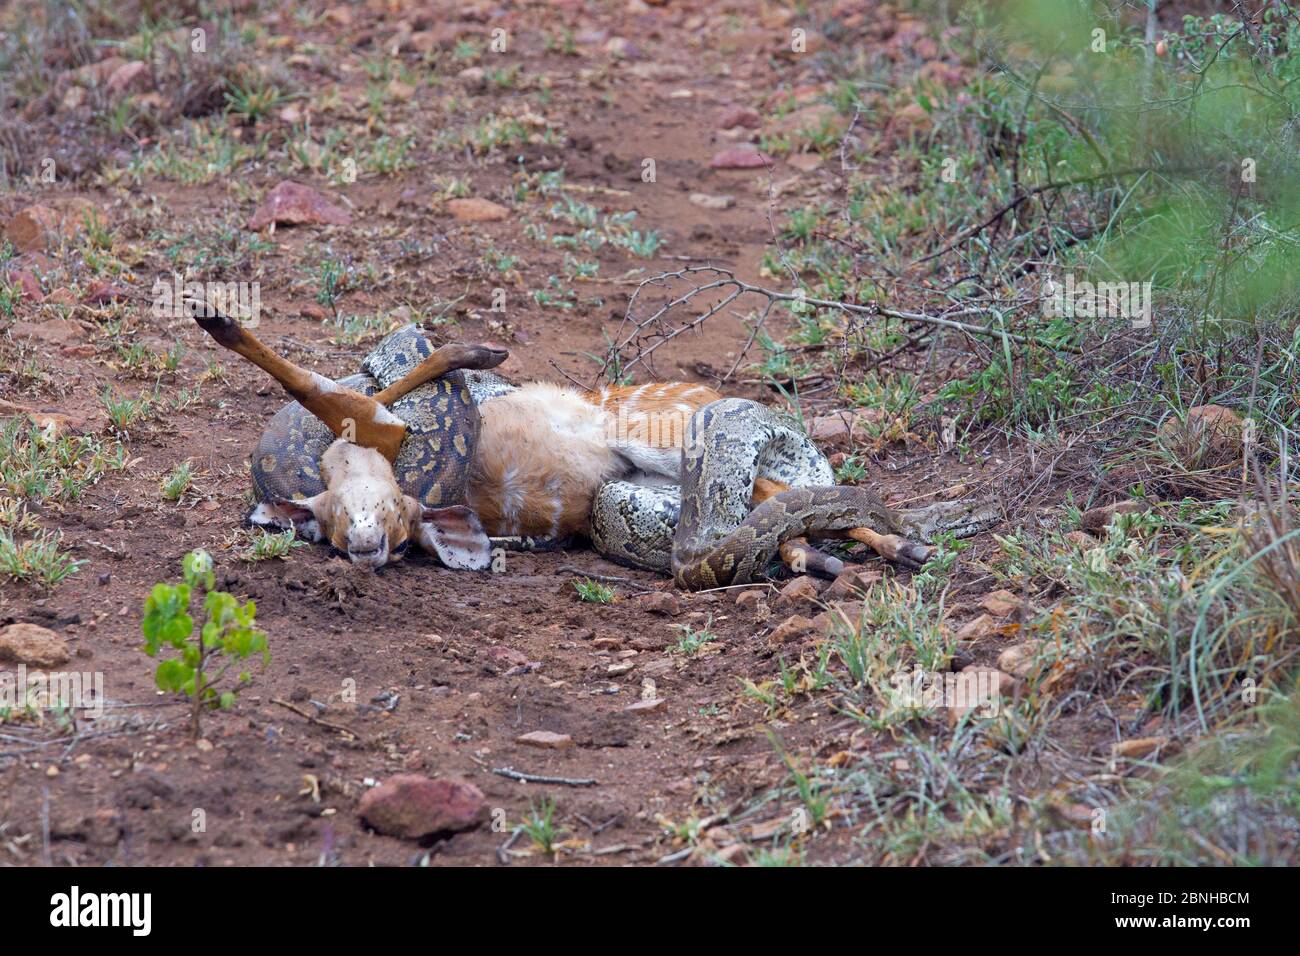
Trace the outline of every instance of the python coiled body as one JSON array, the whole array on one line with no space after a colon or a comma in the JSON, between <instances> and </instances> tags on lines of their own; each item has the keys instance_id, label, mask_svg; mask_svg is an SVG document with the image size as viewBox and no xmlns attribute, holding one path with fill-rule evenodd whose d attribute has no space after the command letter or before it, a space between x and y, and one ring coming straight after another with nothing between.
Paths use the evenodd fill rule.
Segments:
<instances>
[{"instance_id":1,"label":"python coiled body","mask_svg":"<svg viewBox=\"0 0 1300 956\"><path fill-rule=\"evenodd\" d=\"M679 485L658 487L627 481L608 482L598 491L593 505L592 540L602 554L623 564L672 574L679 588L694 590L751 582L776 559L781 545L792 538L839 533L859 527L928 543L944 531L963 538L995 523L998 516L992 505L968 501L944 502L920 509L892 510L870 489L858 486L836 486L829 462L793 419L750 400L731 398L710 403L693 414L685 434ZM757 477L781 483L789 488L751 509L752 490Z\"/></svg>"},{"instance_id":2,"label":"python coiled body","mask_svg":"<svg viewBox=\"0 0 1300 956\"><path fill-rule=\"evenodd\" d=\"M791 538L863 527L926 542L945 529L960 537L982 529L996 519L986 507L960 501L906 512L892 510L867 488L836 486L829 462L792 419L751 400L717 400L695 411L685 432L678 474L648 474L638 469L635 449L621 448L628 465L627 479L606 481L593 493L590 536L598 552L625 565L672 574L680 588L699 589L752 581L775 559L781 544ZM514 391L516 387L488 371L453 371L395 401L390 409L407 424L408 432L393 468L403 491L431 507L463 503L480 431L479 405ZM324 490L318 462L336 436L295 401L278 412L262 436L253 459L253 486L260 501L310 497ZM420 328L410 325L387 335L363 361L361 372L338 382L369 396L403 377L433 351ZM782 483L790 488L750 510L756 477ZM542 540L493 538L493 544L540 551L556 543Z\"/></svg>"},{"instance_id":3,"label":"python coiled body","mask_svg":"<svg viewBox=\"0 0 1300 956\"><path fill-rule=\"evenodd\" d=\"M792 419L750 400L732 398L710 403L693 414L684 438L680 484L676 487L647 487L627 481L609 482L598 491L593 509L593 539L599 551L621 563L672 574L680 588L699 589L753 581L776 557L781 544L792 537L864 526L893 532L898 517L866 488L836 487L830 463ZM756 478L765 478L791 487L751 511L751 496Z\"/></svg>"},{"instance_id":4,"label":"python coiled body","mask_svg":"<svg viewBox=\"0 0 1300 956\"><path fill-rule=\"evenodd\" d=\"M393 403L390 410L407 425L407 434L393 467L401 489L430 508L463 503L480 426L477 404L462 371L453 371L410 392ZM308 498L326 490L319 468L320 458L336 437L331 430L296 401L276 412L260 439L252 457L252 476L255 494L259 502ZM338 380L338 384L370 396L400 379L434 350L421 328L411 323L389 334L363 359L361 373Z\"/></svg>"}]
</instances>

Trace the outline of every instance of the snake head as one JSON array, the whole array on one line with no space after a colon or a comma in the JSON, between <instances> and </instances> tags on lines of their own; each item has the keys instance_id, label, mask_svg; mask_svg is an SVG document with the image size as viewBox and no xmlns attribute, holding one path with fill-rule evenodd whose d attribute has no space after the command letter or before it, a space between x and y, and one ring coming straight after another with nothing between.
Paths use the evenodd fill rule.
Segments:
<instances>
[{"instance_id":1,"label":"snake head","mask_svg":"<svg viewBox=\"0 0 1300 956\"><path fill-rule=\"evenodd\" d=\"M899 522L898 533L915 541L932 542L940 535L949 534L957 538L966 538L982 532L998 524L1002 519L1001 509L995 502L968 499L948 502L939 502L922 508L901 509L896 512Z\"/></svg>"}]
</instances>

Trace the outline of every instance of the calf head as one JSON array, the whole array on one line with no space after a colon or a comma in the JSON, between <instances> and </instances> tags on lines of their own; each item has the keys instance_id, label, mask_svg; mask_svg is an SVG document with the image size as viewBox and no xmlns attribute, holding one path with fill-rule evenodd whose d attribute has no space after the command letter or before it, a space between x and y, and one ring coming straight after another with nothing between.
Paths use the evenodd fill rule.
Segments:
<instances>
[{"instance_id":1,"label":"calf head","mask_svg":"<svg viewBox=\"0 0 1300 956\"><path fill-rule=\"evenodd\" d=\"M283 528L293 527L308 541L328 540L335 549L346 554L354 564L376 568L400 558L411 539L451 569L482 570L490 565L490 543L476 514L466 506L431 508L402 492L387 458L376 450L339 439L329 446L319 462L326 490L310 498L262 503L248 517L253 524Z\"/></svg>"}]
</instances>

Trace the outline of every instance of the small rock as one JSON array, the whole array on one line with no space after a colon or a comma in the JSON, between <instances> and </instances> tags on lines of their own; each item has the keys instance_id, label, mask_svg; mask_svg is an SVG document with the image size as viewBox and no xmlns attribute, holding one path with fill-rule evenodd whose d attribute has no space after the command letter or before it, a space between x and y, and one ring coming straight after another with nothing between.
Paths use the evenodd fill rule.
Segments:
<instances>
[{"instance_id":1,"label":"small rock","mask_svg":"<svg viewBox=\"0 0 1300 956\"><path fill-rule=\"evenodd\" d=\"M702 208L710 210L725 210L734 205L734 197L730 195L714 195L698 192L692 192L688 198L691 203Z\"/></svg>"},{"instance_id":2,"label":"small rock","mask_svg":"<svg viewBox=\"0 0 1300 956\"><path fill-rule=\"evenodd\" d=\"M765 592L761 590L752 588L739 591L736 595L734 603L739 607L752 607L763 600Z\"/></svg>"},{"instance_id":3,"label":"small rock","mask_svg":"<svg viewBox=\"0 0 1300 956\"><path fill-rule=\"evenodd\" d=\"M987 595L981 600L980 605L987 612L997 617L1005 617L1023 605L1022 599L1005 589L1001 589Z\"/></svg>"},{"instance_id":4,"label":"small rock","mask_svg":"<svg viewBox=\"0 0 1300 956\"><path fill-rule=\"evenodd\" d=\"M106 91L111 96L120 96L129 92L143 92L148 89L151 83L147 65L143 62L137 61L131 61L123 64L113 71L106 83Z\"/></svg>"},{"instance_id":5,"label":"small rock","mask_svg":"<svg viewBox=\"0 0 1300 956\"><path fill-rule=\"evenodd\" d=\"M418 839L440 833L454 832L471 829L479 824L484 806L484 794L471 783L446 779L433 780L417 774L399 774L365 793L358 806L358 814L365 823L380 833L410 839Z\"/></svg>"},{"instance_id":6,"label":"small rock","mask_svg":"<svg viewBox=\"0 0 1300 956\"><path fill-rule=\"evenodd\" d=\"M787 158L787 164L802 172L811 172L823 165L824 159L819 155L815 153L796 153Z\"/></svg>"},{"instance_id":7,"label":"small rock","mask_svg":"<svg viewBox=\"0 0 1300 956\"><path fill-rule=\"evenodd\" d=\"M462 198L450 200L447 204L448 209L456 220L464 222L489 222L505 220L509 215L509 210L505 207L491 201L480 198Z\"/></svg>"},{"instance_id":8,"label":"small rock","mask_svg":"<svg viewBox=\"0 0 1300 956\"><path fill-rule=\"evenodd\" d=\"M660 712L665 708L667 702L665 698L648 699L640 700L628 705L623 708L624 712L636 714L644 714Z\"/></svg>"},{"instance_id":9,"label":"small rock","mask_svg":"<svg viewBox=\"0 0 1300 956\"><path fill-rule=\"evenodd\" d=\"M772 644L781 644L789 642L815 629L813 621L803 616L795 614L776 626L768 635L768 641Z\"/></svg>"},{"instance_id":10,"label":"small rock","mask_svg":"<svg viewBox=\"0 0 1300 956\"><path fill-rule=\"evenodd\" d=\"M1097 545L1097 540L1084 531L1078 530L1068 532L1065 536L1065 540L1076 547L1082 550L1089 550Z\"/></svg>"},{"instance_id":11,"label":"small rock","mask_svg":"<svg viewBox=\"0 0 1300 956\"><path fill-rule=\"evenodd\" d=\"M658 677L662 677L671 673L676 669L676 663L673 659L665 657L660 659L647 662L641 669L643 674L652 675Z\"/></svg>"},{"instance_id":12,"label":"small rock","mask_svg":"<svg viewBox=\"0 0 1300 956\"><path fill-rule=\"evenodd\" d=\"M775 132L789 141L796 151L833 136L837 141L848 127L849 119L829 104L817 103L796 110L779 119L774 125Z\"/></svg>"},{"instance_id":13,"label":"small rock","mask_svg":"<svg viewBox=\"0 0 1300 956\"><path fill-rule=\"evenodd\" d=\"M809 428L809 437L819 444L826 445L848 444L856 438L866 438L868 425L879 424L885 415L881 409L872 409L851 409L813 418Z\"/></svg>"},{"instance_id":14,"label":"small rock","mask_svg":"<svg viewBox=\"0 0 1300 956\"><path fill-rule=\"evenodd\" d=\"M294 225L302 224L347 225L351 223L351 215L344 209L328 200L323 194L312 188L286 179L274 187L248 222L246 228L257 231L273 224Z\"/></svg>"},{"instance_id":15,"label":"small rock","mask_svg":"<svg viewBox=\"0 0 1300 956\"><path fill-rule=\"evenodd\" d=\"M846 601L833 604L830 609L815 616L812 622L816 630L823 635L832 636L837 634L854 633L861 627L865 604L861 601Z\"/></svg>"},{"instance_id":16,"label":"small rock","mask_svg":"<svg viewBox=\"0 0 1300 956\"><path fill-rule=\"evenodd\" d=\"M84 816L70 819L56 819L50 822L50 837L54 840L76 840L85 842L95 846L106 847L114 846L121 840L123 829L121 818L115 809L105 808Z\"/></svg>"},{"instance_id":17,"label":"small rock","mask_svg":"<svg viewBox=\"0 0 1300 956\"><path fill-rule=\"evenodd\" d=\"M399 101L408 101L415 95L416 88L395 78L388 85L386 89L387 94L392 98Z\"/></svg>"},{"instance_id":18,"label":"small rock","mask_svg":"<svg viewBox=\"0 0 1300 956\"><path fill-rule=\"evenodd\" d=\"M42 302L43 294L39 278L29 270L14 270L7 273L4 277L6 283L19 289L22 293L23 297L35 303Z\"/></svg>"},{"instance_id":19,"label":"small rock","mask_svg":"<svg viewBox=\"0 0 1300 956\"><path fill-rule=\"evenodd\" d=\"M882 572L876 569L869 569L859 566L848 566L839 574L823 594L825 600L831 601L854 597L867 590L882 579Z\"/></svg>"},{"instance_id":20,"label":"small rock","mask_svg":"<svg viewBox=\"0 0 1300 956\"><path fill-rule=\"evenodd\" d=\"M1222 465L1240 457L1244 426L1242 418L1233 410L1217 404L1190 407L1185 420L1172 417L1163 424L1159 432L1162 443L1171 450L1185 467L1192 469Z\"/></svg>"},{"instance_id":21,"label":"small rock","mask_svg":"<svg viewBox=\"0 0 1300 956\"><path fill-rule=\"evenodd\" d=\"M933 121L929 113L917 103L911 103L894 113L889 127L901 136L917 136L926 134L932 129Z\"/></svg>"},{"instance_id":22,"label":"small rock","mask_svg":"<svg viewBox=\"0 0 1300 956\"><path fill-rule=\"evenodd\" d=\"M485 657L494 665L507 668L525 665L528 661L527 655L520 651L503 645L495 645L487 648L484 653Z\"/></svg>"},{"instance_id":23,"label":"small rock","mask_svg":"<svg viewBox=\"0 0 1300 956\"><path fill-rule=\"evenodd\" d=\"M1080 830L1088 831L1092 829L1094 817L1094 808L1075 802L1056 802L1048 805L1051 813L1067 826Z\"/></svg>"},{"instance_id":24,"label":"small rock","mask_svg":"<svg viewBox=\"0 0 1300 956\"><path fill-rule=\"evenodd\" d=\"M66 641L54 631L30 623L15 623L0 629L0 660L41 668L53 668L65 663L70 659Z\"/></svg>"},{"instance_id":25,"label":"small rock","mask_svg":"<svg viewBox=\"0 0 1300 956\"><path fill-rule=\"evenodd\" d=\"M955 640L960 643L965 643L978 640L991 635L995 633L998 625L995 619L987 614L982 614L962 625L955 635Z\"/></svg>"},{"instance_id":26,"label":"small rock","mask_svg":"<svg viewBox=\"0 0 1300 956\"><path fill-rule=\"evenodd\" d=\"M515 742L521 744L542 749L554 749L559 750L568 749L572 744L571 735L539 730L524 734L516 738Z\"/></svg>"},{"instance_id":27,"label":"small rock","mask_svg":"<svg viewBox=\"0 0 1300 956\"><path fill-rule=\"evenodd\" d=\"M771 159L759 151L756 147L744 145L738 145L721 151L712 158L709 165L715 169L742 169L761 168L771 165Z\"/></svg>"},{"instance_id":28,"label":"small rock","mask_svg":"<svg viewBox=\"0 0 1300 956\"><path fill-rule=\"evenodd\" d=\"M615 36L610 38L605 45L605 52L618 59L636 60L642 56L638 47L627 38Z\"/></svg>"},{"instance_id":29,"label":"small rock","mask_svg":"<svg viewBox=\"0 0 1300 956\"><path fill-rule=\"evenodd\" d=\"M802 575L793 579L781 588L777 600L777 604L789 604L803 602L814 602L818 600L819 592L815 581L810 575Z\"/></svg>"},{"instance_id":30,"label":"small rock","mask_svg":"<svg viewBox=\"0 0 1300 956\"><path fill-rule=\"evenodd\" d=\"M89 87L103 86L117 70L128 62L119 56L110 56L103 59L66 72L60 78L60 84L70 82Z\"/></svg>"},{"instance_id":31,"label":"small rock","mask_svg":"<svg viewBox=\"0 0 1300 956\"><path fill-rule=\"evenodd\" d=\"M681 607L680 600L674 592L664 591L640 595L635 602L641 609L650 613L666 616L675 616L680 613Z\"/></svg>"},{"instance_id":32,"label":"small rock","mask_svg":"<svg viewBox=\"0 0 1300 956\"><path fill-rule=\"evenodd\" d=\"M742 127L748 129L757 129L761 124L761 118L759 113L752 108L736 105L729 105L721 110L717 117L716 124L719 129L730 129L736 127Z\"/></svg>"},{"instance_id":33,"label":"small rock","mask_svg":"<svg viewBox=\"0 0 1300 956\"><path fill-rule=\"evenodd\" d=\"M480 90L486 86L486 71L481 67L469 67L462 70L457 74L457 78L467 86L472 91L476 91Z\"/></svg>"},{"instance_id":34,"label":"small rock","mask_svg":"<svg viewBox=\"0 0 1300 956\"><path fill-rule=\"evenodd\" d=\"M60 106L62 110L71 112L79 108L86 101L86 91L84 87L75 85L67 88L62 97Z\"/></svg>"},{"instance_id":35,"label":"small rock","mask_svg":"<svg viewBox=\"0 0 1300 956\"><path fill-rule=\"evenodd\" d=\"M4 237L21 253L43 250L52 235L57 232L61 220L59 214L48 206L34 205L21 210L9 219L5 226Z\"/></svg>"},{"instance_id":36,"label":"small rock","mask_svg":"<svg viewBox=\"0 0 1300 956\"><path fill-rule=\"evenodd\" d=\"M1037 660L1038 644L1034 642L1024 642L1004 649L999 655L996 663L999 670L1018 678L1029 678L1037 666Z\"/></svg>"},{"instance_id":37,"label":"small rock","mask_svg":"<svg viewBox=\"0 0 1300 956\"><path fill-rule=\"evenodd\" d=\"M91 305L107 304L112 302L125 300L130 297L130 291L121 286L103 279L103 281L98 282L82 297L81 303Z\"/></svg>"}]
</instances>

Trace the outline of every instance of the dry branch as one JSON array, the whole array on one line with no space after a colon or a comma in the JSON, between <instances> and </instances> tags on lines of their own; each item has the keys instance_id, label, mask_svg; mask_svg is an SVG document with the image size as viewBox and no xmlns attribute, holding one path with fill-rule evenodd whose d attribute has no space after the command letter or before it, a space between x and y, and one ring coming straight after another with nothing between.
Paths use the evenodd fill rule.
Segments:
<instances>
[{"instance_id":1,"label":"dry branch","mask_svg":"<svg viewBox=\"0 0 1300 956\"><path fill-rule=\"evenodd\" d=\"M640 364L653 371L653 354L664 345L687 332L699 328L706 320L724 310L742 296L751 294L766 300L744 347L723 380L732 376L755 341L775 303L794 302L865 316L881 316L1031 345L1078 354L1083 351L1079 348L1043 340L997 327L961 321L965 317L999 314L999 309L989 306L969 306L939 315L885 308L875 303L864 305L777 291L745 282L728 270L713 266L700 266L663 273L641 281L631 295L624 318L608 350L605 367L625 374ZM635 316L636 302L647 288L663 287L672 280L699 283L683 294L677 295L643 319ZM672 310L715 292L723 292L722 299L705 307L689 320L674 324L667 319Z\"/></svg>"}]
</instances>

